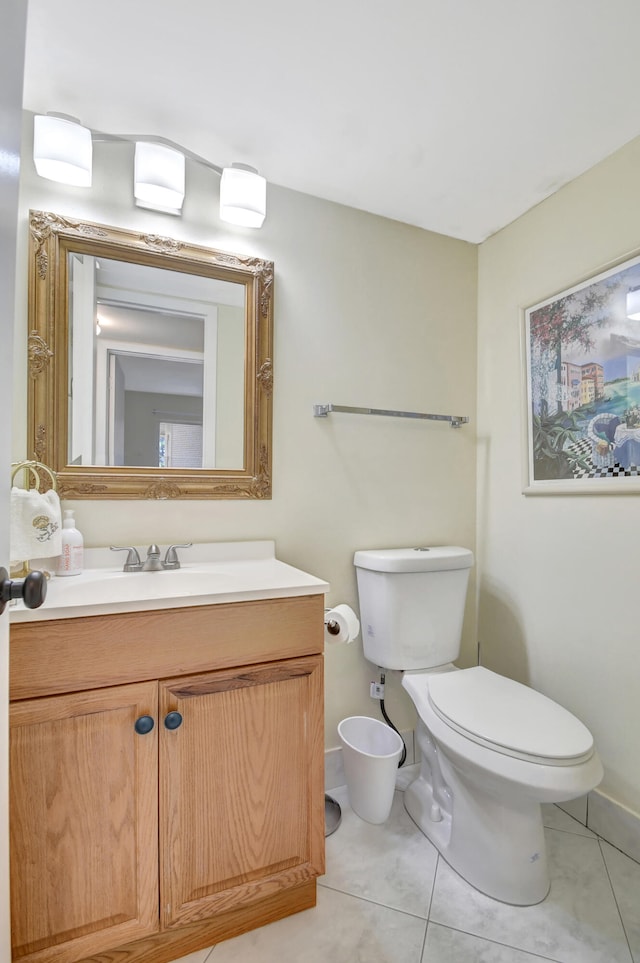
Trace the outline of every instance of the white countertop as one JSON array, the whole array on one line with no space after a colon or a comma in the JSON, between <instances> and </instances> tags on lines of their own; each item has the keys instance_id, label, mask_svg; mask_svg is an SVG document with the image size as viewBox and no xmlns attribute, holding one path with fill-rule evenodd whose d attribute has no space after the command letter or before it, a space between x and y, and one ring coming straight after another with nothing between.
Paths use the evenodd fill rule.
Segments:
<instances>
[{"instance_id":1,"label":"white countertop","mask_svg":"<svg viewBox=\"0 0 640 963\"><path fill-rule=\"evenodd\" d=\"M49 578L45 603L38 609L27 609L21 601L10 604L9 611L11 623L60 619L165 608L172 608L320 594L328 592L329 583L276 559L274 541L256 541L252 542L202 543L178 550L182 567L174 571L124 573L121 568L127 555L113 553L107 548L85 550L85 569L81 575ZM160 546L162 559L168 546ZM139 548L141 559L145 559L146 551Z\"/></svg>"}]
</instances>

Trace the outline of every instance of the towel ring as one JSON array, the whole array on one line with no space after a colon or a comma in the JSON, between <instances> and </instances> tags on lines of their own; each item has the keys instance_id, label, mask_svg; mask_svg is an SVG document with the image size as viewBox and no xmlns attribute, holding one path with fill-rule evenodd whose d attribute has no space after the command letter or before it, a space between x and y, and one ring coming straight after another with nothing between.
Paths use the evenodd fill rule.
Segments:
<instances>
[{"instance_id":1,"label":"towel ring","mask_svg":"<svg viewBox=\"0 0 640 963\"><path fill-rule=\"evenodd\" d=\"M36 490L40 491L40 477L37 470L43 470L49 477L51 482L50 487L53 491L57 491L57 480L55 474L49 467L44 464L34 460L29 460L25 461L12 463L11 483L20 470L25 470L25 480L28 485L30 476L35 476L36 484Z\"/></svg>"}]
</instances>

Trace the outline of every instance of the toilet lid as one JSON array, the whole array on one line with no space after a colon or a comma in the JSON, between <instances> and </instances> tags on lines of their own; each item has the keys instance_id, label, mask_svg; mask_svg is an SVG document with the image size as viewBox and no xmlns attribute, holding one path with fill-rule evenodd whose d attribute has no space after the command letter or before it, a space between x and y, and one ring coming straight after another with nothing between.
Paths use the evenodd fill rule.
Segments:
<instances>
[{"instance_id":1,"label":"toilet lid","mask_svg":"<svg viewBox=\"0 0 640 963\"><path fill-rule=\"evenodd\" d=\"M535 690L479 666L473 668L429 675L429 700L435 712L450 726L475 741L510 754L549 764L574 763L590 757L593 751L593 739L591 733L578 719L565 709Z\"/></svg>"}]
</instances>

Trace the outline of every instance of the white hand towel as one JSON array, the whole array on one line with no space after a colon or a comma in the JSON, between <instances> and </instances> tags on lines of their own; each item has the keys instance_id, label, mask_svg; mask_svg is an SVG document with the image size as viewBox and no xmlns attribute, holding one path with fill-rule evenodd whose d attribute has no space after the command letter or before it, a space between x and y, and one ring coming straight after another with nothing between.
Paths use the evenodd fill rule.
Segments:
<instances>
[{"instance_id":1,"label":"white hand towel","mask_svg":"<svg viewBox=\"0 0 640 963\"><path fill-rule=\"evenodd\" d=\"M42 494L35 489L29 490L13 487L11 491L10 532L10 561L12 565L27 561L33 558L52 558L60 555L62 550L61 539L61 514L60 501L56 492L52 490Z\"/></svg>"}]
</instances>

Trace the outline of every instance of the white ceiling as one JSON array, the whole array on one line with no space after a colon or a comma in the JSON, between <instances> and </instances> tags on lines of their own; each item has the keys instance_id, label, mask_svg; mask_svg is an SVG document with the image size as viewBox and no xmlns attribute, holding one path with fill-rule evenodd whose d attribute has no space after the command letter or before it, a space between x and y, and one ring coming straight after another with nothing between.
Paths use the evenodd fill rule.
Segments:
<instances>
[{"instance_id":1,"label":"white ceiling","mask_svg":"<svg viewBox=\"0 0 640 963\"><path fill-rule=\"evenodd\" d=\"M221 166L236 161L253 164L273 183L466 240L478 243L640 133L640 69L634 49L640 38L640 0L320 0L104 0L30 0L24 103L27 110L71 113L92 128L113 133L148 133L168 138Z\"/></svg>"}]
</instances>

